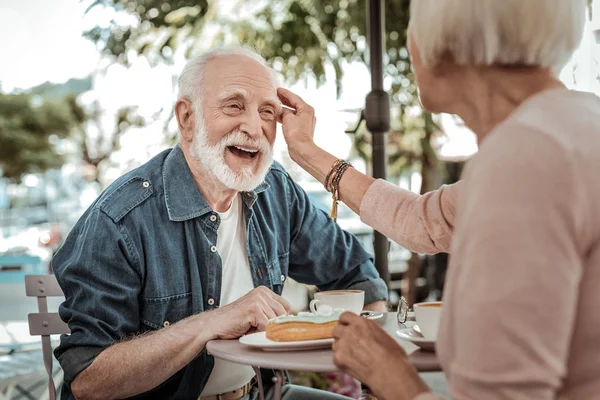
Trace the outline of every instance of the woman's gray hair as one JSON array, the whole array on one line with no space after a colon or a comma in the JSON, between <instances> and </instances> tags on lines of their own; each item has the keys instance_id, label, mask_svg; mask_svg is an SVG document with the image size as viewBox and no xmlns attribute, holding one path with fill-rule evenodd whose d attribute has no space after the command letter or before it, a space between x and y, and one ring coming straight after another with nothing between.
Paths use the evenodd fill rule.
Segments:
<instances>
[{"instance_id":1,"label":"woman's gray hair","mask_svg":"<svg viewBox=\"0 0 600 400\"><path fill-rule=\"evenodd\" d=\"M549 67L557 73L565 66L582 40L585 25L587 0L412 0L410 30L425 65L434 66L443 56L450 56L459 65L482 65L532 66Z\"/></svg>"},{"instance_id":2,"label":"woman's gray hair","mask_svg":"<svg viewBox=\"0 0 600 400\"><path fill-rule=\"evenodd\" d=\"M210 61L220 57L235 55L244 56L256 61L265 67L271 75L275 86L280 87L279 80L275 71L269 67L265 59L255 51L247 47L239 46L212 49L194 58L187 63L179 77L178 82L179 91L178 98L185 98L191 101L199 112L202 99L204 74L205 68Z\"/></svg>"}]
</instances>

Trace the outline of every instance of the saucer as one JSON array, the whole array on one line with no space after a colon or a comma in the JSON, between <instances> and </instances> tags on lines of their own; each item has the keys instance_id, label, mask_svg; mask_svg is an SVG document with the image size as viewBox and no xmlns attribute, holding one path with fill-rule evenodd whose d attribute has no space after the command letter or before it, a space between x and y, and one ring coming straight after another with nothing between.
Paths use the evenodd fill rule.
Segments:
<instances>
[{"instance_id":1,"label":"saucer","mask_svg":"<svg viewBox=\"0 0 600 400\"><path fill-rule=\"evenodd\" d=\"M364 317L368 319L375 320L382 318L384 314L381 312L377 312L373 311L363 310L362 312L361 310L360 316Z\"/></svg>"},{"instance_id":2,"label":"saucer","mask_svg":"<svg viewBox=\"0 0 600 400\"><path fill-rule=\"evenodd\" d=\"M396 331L396 335L400 338L408 341L414 344L424 351L435 351L435 340L430 340L425 338L419 333L418 333L414 327L401 329Z\"/></svg>"}]
</instances>

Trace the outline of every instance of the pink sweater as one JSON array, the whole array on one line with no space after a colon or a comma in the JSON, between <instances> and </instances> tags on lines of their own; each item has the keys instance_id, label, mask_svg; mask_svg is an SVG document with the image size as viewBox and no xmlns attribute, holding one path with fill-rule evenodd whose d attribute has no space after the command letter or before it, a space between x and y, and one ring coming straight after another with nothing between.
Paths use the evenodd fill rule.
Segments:
<instances>
[{"instance_id":1,"label":"pink sweater","mask_svg":"<svg viewBox=\"0 0 600 400\"><path fill-rule=\"evenodd\" d=\"M444 293L444 310L437 348L454 399L600 399L600 98L585 93L557 89L544 92L530 99L489 135L465 170L462 183L419 197L382 181L372 184L361 204L362 220L407 247L422 252L449 251L452 255ZM432 394L424 394L418 400L435 399ZM456 226L450 245L455 220Z\"/></svg>"}]
</instances>

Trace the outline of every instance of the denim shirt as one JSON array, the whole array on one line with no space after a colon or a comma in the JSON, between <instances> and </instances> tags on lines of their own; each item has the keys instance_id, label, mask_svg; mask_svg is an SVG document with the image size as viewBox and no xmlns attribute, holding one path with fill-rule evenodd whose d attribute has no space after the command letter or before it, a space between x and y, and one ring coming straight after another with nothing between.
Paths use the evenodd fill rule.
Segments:
<instances>
[{"instance_id":1,"label":"denim shirt","mask_svg":"<svg viewBox=\"0 0 600 400\"><path fill-rule=\"evenodd\" d=\"M54 271L66 298L59 310L61 318L69 324L71 334L62 336L55 354L66 374L62 399L73 399L68 385L103 349L119 340L147 331L158 330L192 315L220 307L222 261L216 249L219 215L210 208L196 184L179 146L161 153L142 166L122 176L106 189L77 222L53 261ZM274 163L262 184L253 191L241 193L247 229L246 247L254 285L267 287L280 295L288 275L298 282L315 285L321 290L340 289L361 289L365 291L365 304L387 299L387 289L373 265L371 256L362 248L354 236L342 230L322 211L311 204L306 194L278 163ZM197 399L213 369L214 359L205 351L161 385L135 398L180 399Z\"/></svg>"}]
</instances>

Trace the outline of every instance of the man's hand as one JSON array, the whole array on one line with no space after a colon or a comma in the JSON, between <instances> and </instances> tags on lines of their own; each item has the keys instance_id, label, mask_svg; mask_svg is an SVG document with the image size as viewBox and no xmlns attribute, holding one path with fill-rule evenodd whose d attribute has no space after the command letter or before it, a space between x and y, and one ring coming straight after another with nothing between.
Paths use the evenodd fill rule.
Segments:
<instances>
[{"instance_id":1,"label":"man's hand","mask_svg":"<svg viewBox=\"0 0 600 400\"><path fill-rule=\"evenodd\" d=\"M287 315L291 309L290 303L286 300L264 286L260 286L234 302L216 310L210 312L210 322L214 337L220 339L233 339L241 337L253 328L261 332L265 330L269 320L282 315Z\"/></svg>"}]
</instances>

